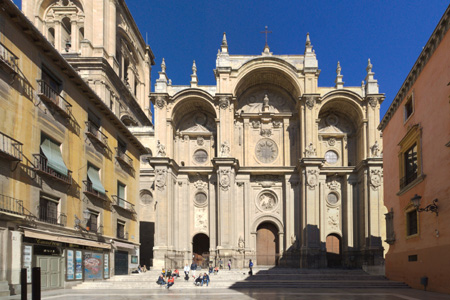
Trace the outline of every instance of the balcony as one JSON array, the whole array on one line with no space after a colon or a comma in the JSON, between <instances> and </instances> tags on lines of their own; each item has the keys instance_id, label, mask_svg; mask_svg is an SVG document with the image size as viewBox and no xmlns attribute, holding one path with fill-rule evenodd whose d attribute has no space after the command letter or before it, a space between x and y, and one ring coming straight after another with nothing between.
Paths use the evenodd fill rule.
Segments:
<instances>
[{"instance_id":1,"label":"balcony","mask_svg":"<svg viewBox=\"0 0 450 300\"><path fill-rule=\"evenodd\" d=\"M108 201L108 199L106 195L97 191L94 189L93 188L92 182L85 180L83 183L85 188L84 189L84 193L85 195L93 197L99 200L106 201Z\"/></svg>"},{"instance_id":2,"label":"balcony","mask_svg":"<svg viewBox=\"0 0 450 300\"><path fill-rule=\"evenodd\" d=\"M58 111L63 117L69 119L71 116L71 105L56 91L46 82L43 80L38 80L39 88L38 95L40 99L47 103L52 107Z\"/></svg>"},{"instance_id":3,"label":"balcony","mask_svg":"<svg viewBox=\"0 0 450 300\"><path fill-rule=\"evenodd\" d=\"M117 207L127 211L131 213L135 214L136 212L134 208L135 205L123 199L118 196L114 195L112 197L114 200L112 205L115 207Z\"/></svg>"},{"instance_id":4,"label":"balcony","mask_svg":"<svg viewBox=\"0 0 450 300\"><path fill-rule=\"evenodd\" d=\"M408 174L404 177L400 179L400 188L401 190L407 186L412 182L417 179L417 172L413 172L415 173Z\"/></svg>"},{"instance_id":5,"label":"balcony","mask_svg":"<svg viewBox=\"0 0 450 300\"><path fill-rule=\"evenodd\" d=\"M0 67L7 72L14 75L18 73L18 68L17 63L18 57L15 55L7 48L1 43L0 44Z\"/></svg>"},{"instance_id":6,"label":"balcony","mask_svg":"<svg viewBox=\"0 0 450 300\"><path fill-rule=\"evenodd\" d=\"M11 214L21 216L25 216L24 211L23 202L22 200L18 200L14 198L4 195L0 195L0 212L5 212Z\"/></svg>"},{"instance_id":7,"label":"balcony","mask_svg":"<svg viewBox=\"0 0 450 300\"><path fill-rule=\"evenodd\" d=\"M9 160L16 161L21 161L22 159L22 148L23 144L12 138L0 132L0 157L2 157Z\"/></svg>"},{"instance_id":8,"label":"balcony","mask_svg":"<svg viewBox=\"0 0 450 300\"><path fill-rule=\"evenodd\" d=\"M58 225L63 227L66 226L67 220L67 216L63 213L62 212L59 216L48 213L46 210L40 210L38 221L39 219L39 221L55 225Z\"/></svg>"},{"instance_id":9,"label":"balcony","mask_svg":"<svg viewBox=\"0 0 450 300\"><path fill-rule=\"evenodd\" d=\"M117 147L115 148L116 152L116 157L119 162L128 166L130 169L134 169L133 166L133 159L128 156L125 152L125 151Z\"/></svg>"},{"instance_id":10,"label":"balcony","mask_svg":"<svg viewBox=\"0 0 450 300\"><path fill-rule=\"evenodd\" d=\"M64 175L57 172L48 166L48 162L47 158L43 155L39 154L33 154L33 155L35 159L35 166L34 170L39 174L58 181L68 185L72 185L72 171L68 170L68 171L67 175Z\"/></svg>"},{"instance_id":11,"label":"balcony","mask_svg":"<svg viewBox=\"0 0 450 300\"><path fill-rule=\"evenodd\" d=\"M107 148L108 146L108 137L104 134L102 133L100 128L93 123L89 121L88 121L84 124L86 124L86 135L103 148Z\"/></svg>"}]
</instances>

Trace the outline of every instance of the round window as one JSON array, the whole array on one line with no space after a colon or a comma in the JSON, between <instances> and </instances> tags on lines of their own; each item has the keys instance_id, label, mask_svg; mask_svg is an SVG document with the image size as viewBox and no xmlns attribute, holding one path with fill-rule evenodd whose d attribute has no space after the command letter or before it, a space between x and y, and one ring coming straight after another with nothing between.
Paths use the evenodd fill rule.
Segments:
<instances>
[{"instance_id":1,"label":"round window","mask_svg":"<svg viewBox=\"0 0 450 300\"><path fill-rule=\"evenodd\" d=\"M199 205L205 205L207 201L207 197L205 193L200 193L202 192L195 194L195 202Z\"/></svg>"},{"instance_id":2,"label":"round window","mask_svg":"<svg viewBox=\"0 0 450 300\"><path fill-rule=\"evenodd\" d=\"M194 158L195 162L202 164L206 162L208 158L208 153L204 150L197 150L194 154Z\"/></svg>"},{"instance_id":3,"label":"round window","mask_svg":"<svg viewBox=\"0 0 450 300\"><path fill-rule=\"evenodd\" d=\"M334 151L330 151L332 150L325 152L325 159L327 163L332 164L336 163L338 160L338 154Z\"/></svg>"},{"instance_id":4,"label":"round window","mask_svg":"<svg viewBox=\"0 0 450 300\"><path fill-rule=\"evenodd\" d=\"M333 193L329 193L327 197L327 200L329 204L333 205L337 203L338 202L338 198L337 194Z\"/></svg>"}]
</instances>

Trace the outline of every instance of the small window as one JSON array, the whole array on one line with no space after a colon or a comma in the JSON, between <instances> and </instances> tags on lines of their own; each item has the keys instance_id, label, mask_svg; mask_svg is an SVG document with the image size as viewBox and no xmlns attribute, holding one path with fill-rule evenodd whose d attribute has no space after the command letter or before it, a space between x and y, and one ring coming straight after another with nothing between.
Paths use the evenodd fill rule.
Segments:
<instances>
[{"instance_id":1,"label":"small window","mask_svg":"<svg viewBox=\"0 0 450 300\"><path fill-rule=\"evenodd\" d=\"M338 154L334 151L330 150L325 153L325 159L327 163L331 164L335 164L338 160Z\"/></svg>"},{"instance_id":2,"label":"small window","mask_svg":"<svg viewBox=\"0 0 450 300\"><path fill-rule=\"evenodd\" d=\"M407 121L414 111L413 98L412 94L411 96L409 96L405 104L404 109L404 118L405 122Z\"/></svg>"},{"instance_id":3,"label":"small window","mask_svg":"<svg viewBox=\"0 0 450 300\"><path fill-rule=\"evenodd\" d=\"M125 236L125 222L123 221L118 220L117 223L117 237L123 239L127 238Z\"/></svg>"},{"instance_id":4,"label":"small window","mask_svg":"<svg viewBox=\"0 0 450 300\"><path fill-rule=\"evenodd\" d=\"M117 139L118 145L118 150L120 154L125 154L127 149L127 147L126 143L119 139Z\"/></svg>"},{"instance_id":5,"label":"small window","mask_svg":"<svg viewBox=\"0 0 450 300\"><path fill-rule=\"evenodd\" d=\"M88 220L87 219L86 229L89 231L93 232L97 232L98 230L98 225L99 213L94 211L89 210L90 214Z\"/></svg>"},{"instance_id":6,"label":"small window","mask_svg":"<svg viewBox=\"0 0 450 300\"><path fill-rule=\"evenodd\" d=\"M126 200L126 185L120 182L118 182L117 191L117 195L120 199L125 200Z\"/></svg>"},{"instance_id":7,"label":"small window","mask_svg":"<svg viewBox=\"0 0 450 300\"><path fill-rule=\"evenodd\" d=\"M46 194L42 194L40 195L39 204L39 220L45 222L53 224L58 224L58 211L59 199Z\"/></svg>"},{"instance_id":8,"label":"small window","mask_svg":"<svg viewBox=\"0 0 450 300\"><path fill-rule=\"evenodd\" d=\"M407 229L407 234L408 238L410 236L417 235L418 233L418 213L416 209L412 209L414 210L411 210L406 213Z\"/></svg>"},{"instance_id":9,"label":"small window","mask_svg":"<svg viewBox=\"0 0 450 300\"><path fill-rule=\"evenodd\" d=\"M421 128L417 125L413 125L403 139L399 142L400 150L398 155L399 161L399 165L400 189L399 193L402 193L411 187L419 183L423 180L424 176L422 171L421 150Z\"/></svg>"},{"instance_id":10,"label":"small window","mask_svg":"<svg viewBox=\"0 0 450 300\"><path fill-rule=\"evenodd\" d=\"M407 150L404 154L405 178L405 184L407 185L417 178L418 165L417 148L417 144L415 144Z\"/></svg>"}]
</instances>

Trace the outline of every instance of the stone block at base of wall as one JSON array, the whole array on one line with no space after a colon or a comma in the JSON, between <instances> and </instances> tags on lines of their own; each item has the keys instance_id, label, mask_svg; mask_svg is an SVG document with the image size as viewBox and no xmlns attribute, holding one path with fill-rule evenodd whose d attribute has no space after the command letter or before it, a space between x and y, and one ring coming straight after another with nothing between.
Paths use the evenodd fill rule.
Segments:
<instances>
[{"instance_id":1,"label":"stone block at base of wall","mask_svg":"<svg viewBox=\"0 0 450 300\"><path fill-rule=\"evenodd\" d=\"M7 281L0 281L0 296L10 296L10 292L9 285Z\"/></svg>"}]
</instances>

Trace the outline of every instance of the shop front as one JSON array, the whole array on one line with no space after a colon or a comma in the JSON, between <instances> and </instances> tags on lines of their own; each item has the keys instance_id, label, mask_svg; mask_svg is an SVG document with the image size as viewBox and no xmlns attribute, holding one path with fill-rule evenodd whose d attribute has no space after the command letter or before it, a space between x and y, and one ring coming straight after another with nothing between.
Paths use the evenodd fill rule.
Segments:
<instances>
[{"instance_id":1,"label":"shop front","mask_svg":"<svg viewBox=\"0 0 450 300\"><path fill-rule=\"evenodd\" d=\"M139 245L135 244L116 241L113 242L114 254L114 275L126 275L130 274L133 270L137 269L139 260Z\"/></svg>"}]
</instances>

